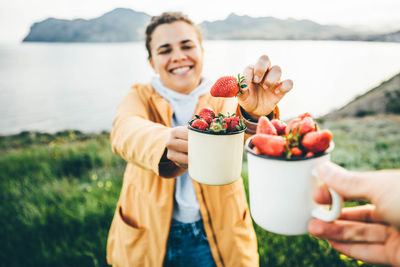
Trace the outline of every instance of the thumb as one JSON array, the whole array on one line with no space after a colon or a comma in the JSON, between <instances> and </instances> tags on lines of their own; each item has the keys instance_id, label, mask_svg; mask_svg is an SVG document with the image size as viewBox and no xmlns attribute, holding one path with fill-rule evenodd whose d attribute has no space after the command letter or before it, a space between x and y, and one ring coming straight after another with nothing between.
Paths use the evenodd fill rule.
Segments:
<instances>
[{"instance_id":1,"label":"thumb","mask_svg":"<svg viewBox=\"0 0 400 267\"><path fill-rule=\"evenodd\" d=\"M248 96L250 92L249 92L253 77L254 66L250 65L243 70L244 82L247 86L245 88L241 88L242 92L242 94L238 94L237 96L239 100L243 100L247 99Z\"/></svg>"},{"instance_id":2,"label":"thumb","mask_svg":"<svg viewBox=\"0 0 400 267\"><path fill-rule=\"evenodd\" d=\"M318 175L328 186L336 191L340 195L346 199L353 200L358 200L362 199L370 201L374 199L374 191L373 189L374 185L374 181L372 177L363 173L353 172L347 170L331 162L325 162L318 165L317 168Z\"/></svg>"}]
</instances>

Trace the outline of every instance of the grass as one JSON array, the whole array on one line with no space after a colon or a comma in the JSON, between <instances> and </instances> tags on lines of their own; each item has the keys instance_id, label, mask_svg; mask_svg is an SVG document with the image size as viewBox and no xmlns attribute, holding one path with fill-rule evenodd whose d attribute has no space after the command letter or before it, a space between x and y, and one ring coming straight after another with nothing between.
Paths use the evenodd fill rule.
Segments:
<instances>
[{"instance_id":1,"label":"grass","mask_svg":"<svg viewBox=\"0 0 400 267\"><path fill-rule=\"evenodd\" d=\"M125 166L124 161L111 152L108 134L85 134L75 131L65 131L54 135L24 132L18 135L0 137L0 241L0 266L107 266L105 258L106 238L122 183L122 177ZM400 168L400 120L398 116L387 116L383 117L368 117L361 119L347 119L336 122L327 121L320 124L321 128L328 128L333 131L336 147L332 155L332 161L351 170L367 170ZM285 237L267 232L255 225L259 246L260 262L261 266L370 266L341 255L331 249L326 242L306 235L298 237ZM247 188L247 168L243 167L243 177Z\"/></svg>"}]
</instances>

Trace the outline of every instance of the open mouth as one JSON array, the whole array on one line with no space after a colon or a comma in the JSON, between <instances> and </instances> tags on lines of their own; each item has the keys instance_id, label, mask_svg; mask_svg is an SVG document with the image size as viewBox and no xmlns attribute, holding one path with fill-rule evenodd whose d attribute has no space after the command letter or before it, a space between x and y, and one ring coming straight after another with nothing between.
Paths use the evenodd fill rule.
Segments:
<instances>
[{"instance_id":1,"label":"open mouth","mask_svg":"<svg viewBox=\"0 0 400 267\"><path fill-rule=\"evenodd\" d=\"M194 66L181 66L183 67L178 67L170 69L169 72L176 75L181 75L185 74L191 70Z\"/></svg>"}]
</instances>

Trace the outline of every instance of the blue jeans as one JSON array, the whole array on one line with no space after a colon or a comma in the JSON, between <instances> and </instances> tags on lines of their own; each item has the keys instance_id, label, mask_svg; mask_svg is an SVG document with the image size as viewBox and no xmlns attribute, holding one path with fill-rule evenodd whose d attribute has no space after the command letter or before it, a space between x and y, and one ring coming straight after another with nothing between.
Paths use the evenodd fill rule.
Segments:
<instances>
[{"instance_id":1,"label":"blue jeans","mask_svg":"<svg viewBox=\"0 0 400 267\"><path fill-rule=\"evenodd\" d=\"M172 219L167 245L167 249L164 261L164 267L184 267L188 266L193 267L212 267L216 266L212 256L207 238L203 226L202 220L192 223L182 223Z\"/></svg>"}]
</instances>

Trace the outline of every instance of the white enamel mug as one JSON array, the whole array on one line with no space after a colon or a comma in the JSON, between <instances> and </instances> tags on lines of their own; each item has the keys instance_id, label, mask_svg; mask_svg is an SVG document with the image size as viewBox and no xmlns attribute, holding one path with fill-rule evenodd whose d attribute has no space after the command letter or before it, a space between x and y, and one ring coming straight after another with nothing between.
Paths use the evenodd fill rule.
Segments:
<instances>
[{"instance_id":1,"label":"white enamel mug","mask_svg":"<svg viewBox=\"0 0 400 267\"><path fill-rule=\"evenodd\" d=\"M317 218L324 221L333 221L339 217L343 204L343 198L333 190L329 188L332 199L332 203L330 211L322 206L315 203L312 198L313 190L319 185L318 180L317 173L315 169L316 165L322 162L330 160L330 153L334 146L333 141L325 153L321 155L308 158L296 159L290 159L276 158L257 154L250 149L253 147L250 137L246 142L245 147L247 152L248 164L249 190L250 209L252 217L257 224L264 229L271 232L284 235L299 235L308 233L308 223L313 218Z\"/></svg>"},{"instance_id":2,"label":"white enamel mug","mask_svg":"<svg viewBox=\"0 0 400 267\"><path fill-rule=\"evenodd\" d=\"M200 183L208 185L224 185L232 183L238 179L241 175L243 151L244 135L245 129L237 132L227 133L219 133L205 132L188 126L188 169L190 177Z\"/></svg>"}]
</instances>

